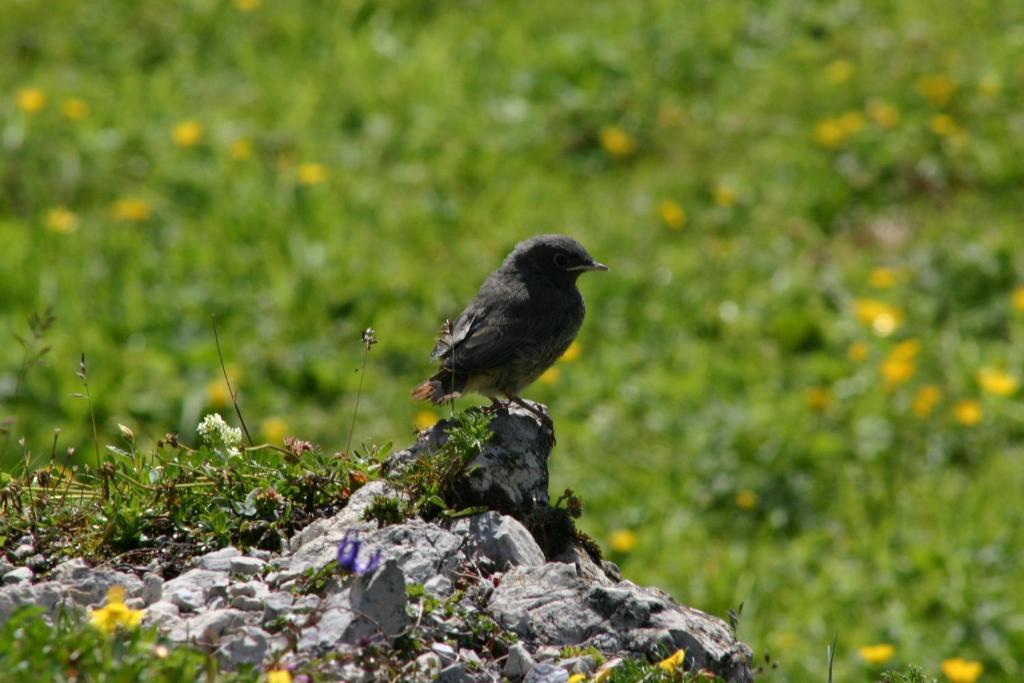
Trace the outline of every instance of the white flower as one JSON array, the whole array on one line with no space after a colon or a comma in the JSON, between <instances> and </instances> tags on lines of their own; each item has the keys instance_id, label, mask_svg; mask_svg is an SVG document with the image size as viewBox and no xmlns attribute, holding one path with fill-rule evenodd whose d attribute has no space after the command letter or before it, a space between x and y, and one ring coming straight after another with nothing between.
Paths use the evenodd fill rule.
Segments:
<instances>
[{"instance_id":1,"label":"white flower","mask_svg":"<svg viewBox=\"0 0 1024 683\"><path fill-rule=\"evenodd\" d=\"M214 448L220 446L228 450L230 455L232 451L237 452L237 447L241 444L242 432L240 428L234 428L229 426L217 412L206 416L198 426L197 431L205 444Z\"/></svg>"}]
</instances>

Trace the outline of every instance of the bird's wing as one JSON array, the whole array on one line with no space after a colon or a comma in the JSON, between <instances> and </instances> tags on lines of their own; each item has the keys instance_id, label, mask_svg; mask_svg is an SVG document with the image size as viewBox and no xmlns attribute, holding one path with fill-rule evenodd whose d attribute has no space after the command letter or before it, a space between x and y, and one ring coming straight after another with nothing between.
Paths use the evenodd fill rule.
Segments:
<instances>
[{"instance_id":1,"label":"bird's wing","mask_svg":"<svg viewBox=\"0 0 1024 683\"><path fill-rule=\"evenodd\" d=\"M490 320L486 316L477 318L469 326L465 335L449 347L442 357L443 366L447 369L473 373L506 365L525 345L530 343L529 337L522 334L522 326L514 324L510 319Z\"/></svg>"}]
</instances>

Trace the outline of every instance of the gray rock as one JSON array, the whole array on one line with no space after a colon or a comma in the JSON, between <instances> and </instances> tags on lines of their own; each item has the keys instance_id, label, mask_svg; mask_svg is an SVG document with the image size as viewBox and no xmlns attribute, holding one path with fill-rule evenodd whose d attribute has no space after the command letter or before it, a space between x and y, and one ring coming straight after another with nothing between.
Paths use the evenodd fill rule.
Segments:
<instances>
[{"instance_id":1,"label":"gray rock","mask_svg":"<svg viewBox=\"0 0 1024 683\"><path fill-rule=\"evenodd\" d=\"M242 554L237 549L231 546L226 547L203 555L199 560L199 568L214 571L226 572L230 570L232 559L240 556Z\"/></svg>"},{"instance_id":2,"label":"gray rock","mask_svg":"<svg viewBox=\"0 0 1024 683\"><path fill-rule=\"evenodd\" d=\"M259 575L264 569L266 562L260 559L253 557L246 557L235 557L230 560L230 573L234 576L244 576L246 577Z\"/></svg>"},{"instance_id":3,"label":"gray rock","mask_svg":"<svg viewBox=\"0 0 1024 683\"><path fill-rule=\"evenodd\" d=\"M508 656L505 662L502 672L504 676L514 681L518 681L525 677L535 665L534 661L526 647L521 643L516 643L509 648Z\"/></svg>"},{"instance_id":4,"label":"gray rock","mask_svg":"<svg viewBox=\"0 0 1024 683\"><path fill-rule=\"evenodd\" d=\"M171 602L165 601L158 601L148 606L145 610L143 617L143 624L148 625L155 625L159 627L163 630L167 630L181 621L180 616L180 611L177 605Z\"/></svg>"},{"instance_id":5,"label":"gray rock","mask_svg":"<svg viewBox=\"0 0 1024 683\"><path fill-rule=\"evenodd\" d=\"M475 683L478 679L471 675L467 669L466 665L462 663L456 663L448 666L441 670L436 680L436 683Z\"/></svg>"},{"instance_id":6,"label":"gray rock","mask_svg":"<svg viewBox=\"0 0 1024 683\"><path fill-rule=\"evenodd\" d=\"M217 645L222 635L227 631L235 629L244 624L244 613L239 610L229 608L208 610L188 620L187 626L191 637L196 641L208 645Z\"/></svg>"},{"instance_id":7,"label":"gray rock","mask_svg":"<svg viewBox=\"0 0 1024 683\"><path fill-rule=\"evenodd\" d=\"M365 636L380 632L389 637L396 636L405 628L409 620L406 608L405 578L396 560L389 560L378 570L370 574L358 577L353 583L350 595L351 610L357 617L357 623L352 626L362 626L359 630L365 630ZM360 637L352 633L350 637Z\"/></svg>"},{"instance_id":8,"label":"gray rock","mask_svg":"<svg viewBox=\"0 0 1024 683\"><path fill-rule=\"evenodd\" d=\"M297 647L301 651L311 650L315 653L324 652L335 649L338 644L350 639L350 631L356 617L352 610L349 592L345 591L328 596L324 601L317 620L312 624L302 629Z\"/></svg>"},{"instance_id":9,"label":"gray rock","mask_svg":"<svg viewBox=\"0 0 1024 683\"><path fill-rule=\"evenodd\" d=\"M272 592L264 600L264 612L261 621L262 625L267 625L285 616L294 602L293 598L290 594L283 592Z\"/></svg>"},{"instance_id":10,"label":"gray rock","mask_svg":"<svg viewBox=\"0 0 1024 683\"><path fill-rule=\"evenodd\" d=\"M432 680L438 676L441 669L441 660L435 652L425 652L417 657L416 662L416 671L427 678Z\"/></svg>"},{"instance_id":11,"label":"gray rock","mask_svg":"<svg viewBox=\"0 0 1024 683\"><path fill-rule=\"evenodd\" d=\"M36 594L33 586L27 583L16 583L0 588L0 622L6 621L20 606L35 604Z\"/></svg>"},{"instance_id":12,"label":"gray rock","mask_svg":"<svg viewBox=\"0 0 1024 683\"><path fill-rule=\"evenodd\" d=\"M63 582L68 582L79 579L87 575L91 570L83 558L74 558L61 563L54 567L50 573L50 579Z\"/></svg>"},{"instance_id":13,"label":"gray rock","mask_svg":"<svg viewBox=\"0 0 1024 683\"><path fill-rule=\"evenodd\" d=\"M203 607L214 598L219 597L227 598L228 575L221 571L201 569L192 569L163 584L163 594L164 598L176 604L184 611L196 611Z\"/></svg>"},{"instance_id":14,"label":"gray rock","mask_svg":"<svg viewBox=\"0 0 1024 683\"><path fill-rule=\"evenodd\" d=\"M147 573L143 578L142 599L147 606L156 603L162 599L164 581L160 575L152 573Z\"/></svg>"},{"instance_id":15,"label":"gray rock","mask_svg":"<svg viewBox=\"0 0 1024 683\"><path fill-rule=\"evenodd\" d=\"M3 585L8 585L31 582L34 575L32 571L29 567L19 567L4 573L2 580Z\"/></svg>"},{"instance_id":16,"label":"gray rock","mask_svg":"<svg viewBox=\"0 0 1024 683\"><path fill-rule=\"evenodd\" d=\"M65 605L65 588L60 582L54 581L39 582L32 587L35 594L35 604L44 608L52 615L61 607Z\"/></svg>"},{"instance_id":17,"label":"gray rock","mask_svg":"<svg viewBox=\"0 0 1024 683\"><path fill-rule=\"evenodd\" d=\"M31 541L17 546L11 553L11 556L16 560L23 560L35 553L35 548Z\"/></svg>"},{"instance_id":18,"label":"gray rock","mask_svg":"<svg viewBox=\"0 0 1024 683\"><path fill-rule=\"evenodd\" d=\"M75 578L60 581L67 587L68 596L76 603L83 606L96 606L104 603L109 589L115 586L123 587L127 597L136 597L141 596L142 588L142 581L133 574L102 568L94 568L80 574Z\"/></svg>"},{"instance_id":19,"label":"gray rock","mask_svg":"<svg viewBox=\"0 0 1024 683\"><path fill-rule=\"evenodd\" d=\"M490 562L494 568L503 571L511 566L539 566L545 563L544 554L528 530L516 518L501 515L493 511L458 520L452 527L452 531L466 538L466 551L479 561L481 556Z\"/></svg>"},{"instance_id":20,"label":"gray rock","mask_svg":"<svg viewBox=\"0 0 1024 683\"><path fill-rule=\"evenodd\" d=\"M219 658L224 664L233 669L243 664L257 666L261 664L269 649L270 635L263 630L253 626L246 626L236 632L224 637L217 653Z\"/></svg>"},{"instance_id":21,"label":"gray rock","mask_svg":"<svg viewBox=\"0 0 1024 683\"><path fill-rule=\"evenodd\" d=\"M431 650L440 657L443 664L447 664L455 661L457 656L456 649L446 643L440 642L436 642L431 645Z\"/></svg>"},{"instance_id":22,"label":"gray rock","mask_svg":"<svg viewBox=\"0 0 1024 683\"><path fill-rule=\"evenodd\" d=\"M578 574L573 564L549 563L541 567L519 567L507 573L492 595L487 610L499 623L529 642L557 646L572 645L593 646L604 652L624 652L655 658L680 648L687 651L687 668L707 669L730 681L745 683L753 680L750 667L751 651L734 637L724 622L694 609L681 606L664 593L653 589L642 589L627 581L610 586L592 584Z\"/></svg>"},{"instance_id":23,"label":"gray rock","mask_svg":"<svg viewBox=\"0 0 1024 683\"><path fill-rule=\"evenodd\" d=\"M569 673L563 669L554 665L545 663L540 663L531 669L524 679L524 683L567 683L569 677Z\"/></svg>"},{"instance_id":24,"label":"gray rock","mask_svg":"<svg viewBox=\"0 0 1024 683\"><path fill-rule=\"evenodd\" d=\"M239 583L231 585L228 590L229 600L229 604L233 607L246 611L260 611L264 610L265 600L269 595L269 590L266 585L258 581L248 581L250 582Z\"/></svg>"},{"instance_id":25,"label":"gray rock","mask_svg":"<svg viewBox=\"0 0 1024 683\"><path fill-rule=\"evenodd\" d=\"M454 484L450 493L457 508L481 504L523 520L536 506L548 503L548 472L547 461L554 442L553 432L536 415L520 406L511 405L494 411L490 426L493 436ZM428 457L447 441L448 431L453 425L452 420L443 420L419 434L417 443L409 449L395 453L385 464L384 471L392 473L399 472L418 457ZM541 404L532 403L538 410L546 410Z\"/></svg>"}]
</instances>

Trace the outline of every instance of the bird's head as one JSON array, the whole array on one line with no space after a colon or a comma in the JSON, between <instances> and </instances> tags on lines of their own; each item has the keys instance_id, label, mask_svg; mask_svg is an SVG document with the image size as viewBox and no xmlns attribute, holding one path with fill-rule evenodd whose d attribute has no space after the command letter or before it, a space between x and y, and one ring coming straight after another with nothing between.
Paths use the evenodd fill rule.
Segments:
<instances>
[{"instance_id":1,"label":"bird's head","mask_svg":"<svg viewBox=\"0 0 1024 683\"><path fill-rule=\"evenodd\" d=\"M556 285L571 286L582 273L589 271L607 271L608 267L594 259L579 242L568 236L551 234L535 236L518 244L506 260L505 267L510 267L523 274L529 273L543 278Z\"/></svg>"}]
</instances>

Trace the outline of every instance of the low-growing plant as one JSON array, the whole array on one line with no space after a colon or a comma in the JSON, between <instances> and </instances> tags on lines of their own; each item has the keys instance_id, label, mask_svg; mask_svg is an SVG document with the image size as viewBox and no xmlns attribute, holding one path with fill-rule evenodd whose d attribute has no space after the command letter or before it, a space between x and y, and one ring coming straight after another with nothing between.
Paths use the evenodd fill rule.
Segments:
<instances>
[{"instance_id":1,"label":"low-growing plant","mask_svg":"<svg viewBox=\"0 0 1024 683\"><path fill-rule=\"evenodd\" d=\"M137 681L162 681L168 683L191 683L202 680L224 683L248 683L261 680L264 674L247 667L233 673L220 671L216 658L189 647L171 646L158 636L156 629L121 629L109 634L91 625L76 612L60 612L51 622L44 618L44 610L37 607L22 607L0 625L0 672L17 673L18 680L56 681L60 680L105 681L112 683L133 683Z\"/></svg>"}]
</instances>

